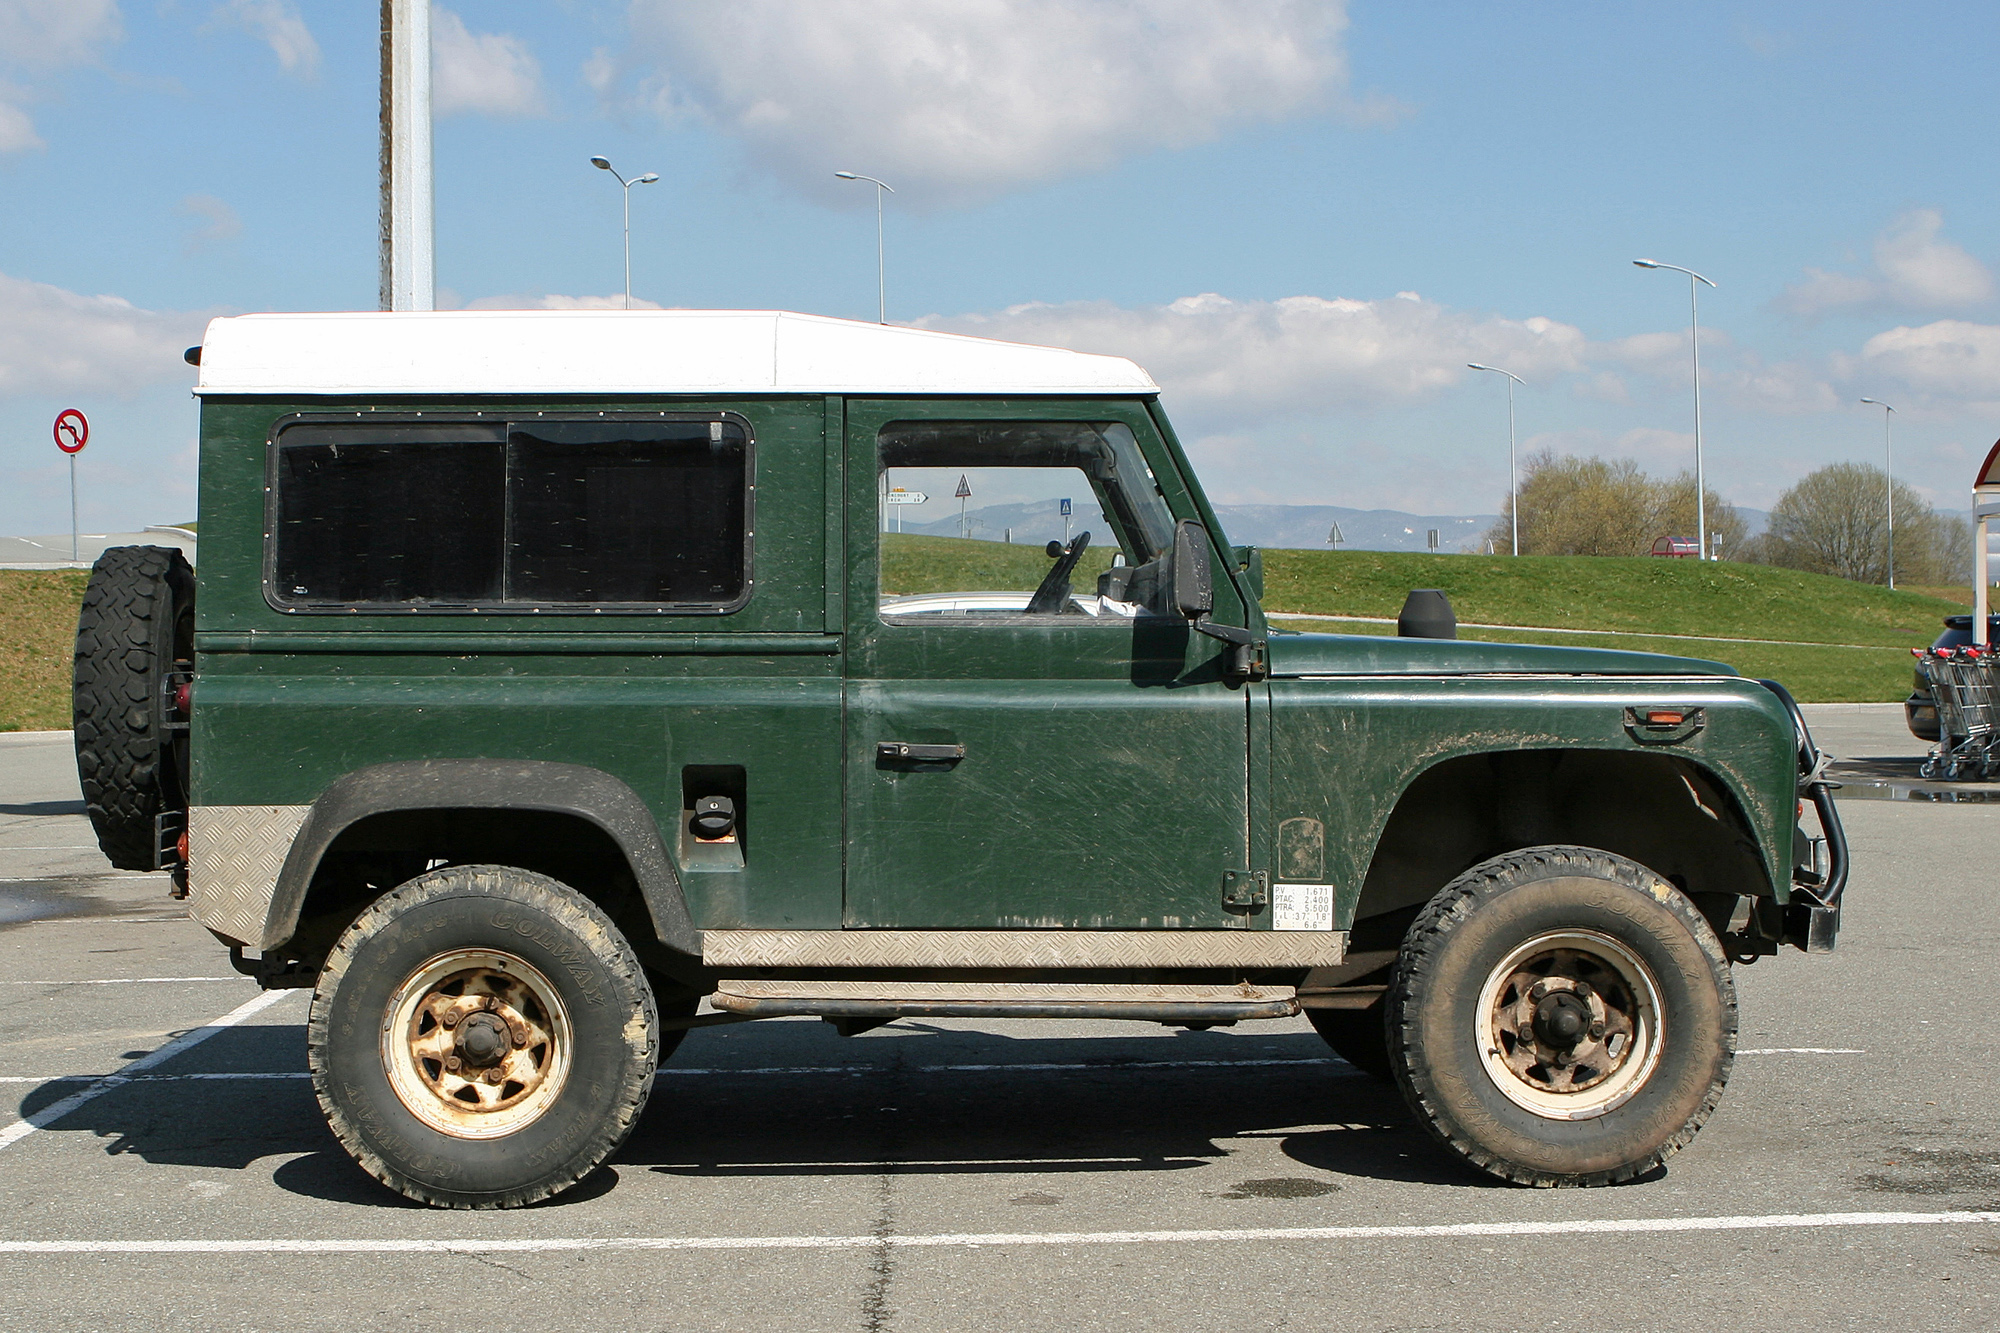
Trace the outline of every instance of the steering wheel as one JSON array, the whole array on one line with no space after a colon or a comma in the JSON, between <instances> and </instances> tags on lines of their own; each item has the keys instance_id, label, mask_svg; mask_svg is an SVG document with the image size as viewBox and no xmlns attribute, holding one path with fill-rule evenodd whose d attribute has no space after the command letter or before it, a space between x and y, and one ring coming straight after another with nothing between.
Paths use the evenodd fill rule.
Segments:
<instances>
[{"instance_id":1,"label":"steering wheel","mask_svg":"<svg viewBox=\"0 0 2000 1333\"><path fill-rule=\"evenodd\" d=\"M1091 534L1087 531L1077 535L1067 549L1055 541L1048 542L1047 553L1056 560L1026 605L1024 614L1033 615L1061 614L1068 609L1073 570L1090 542Z\"/></svg>"}]
</instances>

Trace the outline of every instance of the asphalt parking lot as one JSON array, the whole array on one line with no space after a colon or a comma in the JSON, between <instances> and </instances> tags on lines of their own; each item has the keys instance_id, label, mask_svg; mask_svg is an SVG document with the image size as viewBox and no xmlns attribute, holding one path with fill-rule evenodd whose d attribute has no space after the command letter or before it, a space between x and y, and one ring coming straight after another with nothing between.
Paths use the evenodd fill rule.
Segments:
<instances>
[{"instance_id":1,"label":"asphalt parking lot","mask_svg":"<svg viewBox=\"0 0 2000 1333\"><path fill-rule=\"evenodd\" d=\"M733 1330L1280 1329L1987 1328L2000 1322L2000 1089L1994 918L2000 806L1871 800L1843 804L1856 859L1839 951L1811 960L1794 952L1739 970L1742 1048L1727 1097L1696 1142L1653 1177L1615 1190L1536 1192L1482 1183L1435 1151L1390 1090L1334 1059L1301 1019L1192 1034L1133 1024L902 1022L849 1040L808 1019L695 1031L664 1070L639 1131L607 1168L551 1204L507 1214L438 1213L408 1204L363 1177L328 1134L303 1071L304 992L259 993L151 877L110 872L93 847L63 737L0 737L0 1328L335 1329L470 1326ZM1826 715L1828 747L1902 745L1881 714Z\"/></svg>"}]
</instances>

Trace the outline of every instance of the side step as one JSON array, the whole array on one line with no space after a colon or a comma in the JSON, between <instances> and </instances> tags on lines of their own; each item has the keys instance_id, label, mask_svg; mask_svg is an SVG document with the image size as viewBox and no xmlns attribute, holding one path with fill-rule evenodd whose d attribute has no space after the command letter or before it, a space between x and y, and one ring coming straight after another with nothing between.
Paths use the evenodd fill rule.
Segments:
<instances>
[{"instance_id":1,"label":"side step","mask_svg":"<svg viewBox=\"0 0 2000 1333\"><path fill-rule=\"evenodd\" d=\"M1113 1018L1174 1023L1227 1023L1241 1020L1285 1018L1300 1012L1294 987L1271 985L1170 985L1062 983L798 981L723 980L709 1000L716 1010L753 1017L794 1016L888 1020L905 1017Z\"/></svg>"}]
</instances>

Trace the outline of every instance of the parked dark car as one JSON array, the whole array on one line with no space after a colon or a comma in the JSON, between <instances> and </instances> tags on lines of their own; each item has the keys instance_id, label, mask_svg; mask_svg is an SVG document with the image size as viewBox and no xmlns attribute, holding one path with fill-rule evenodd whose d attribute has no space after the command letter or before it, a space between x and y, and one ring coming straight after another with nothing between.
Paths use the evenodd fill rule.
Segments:
<instances>
[{"instance_id":1,"label":"parked dark car","mask_svg":"<svg viewBox=\"0 0 2000 1333\"><path fill-rule=\"evenodd\" d=\"M1913 692L1905 702L1906 722L1911 733L1919 739L1934 743L1940 740L1940 728L1937 711L1928 683L1920 668L1913 671ZM1945 630L1931 645L1938 648L1963 646L1972 642L1972 616L1967 614L1944 617ZM1988 617L1988 644L2000 643L2000 615L1993 615Z\"/></svg>"}]
</instances>

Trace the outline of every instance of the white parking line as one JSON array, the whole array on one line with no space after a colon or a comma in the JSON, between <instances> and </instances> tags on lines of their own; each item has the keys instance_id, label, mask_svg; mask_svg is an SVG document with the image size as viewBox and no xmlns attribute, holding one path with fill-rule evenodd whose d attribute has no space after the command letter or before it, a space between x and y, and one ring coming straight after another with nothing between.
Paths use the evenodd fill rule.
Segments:
<instances>
[{"instance_id":1,"label":"white parking line","mask_svg":"<svg viewBox=\"0 0 2000 1333\"><path fill-rule=\"evenodd\" d=\"M245 977L239 974L230 976L143 977L137 978L90 979L68 980L28 980L0 982L2 984L25 986L60 986L227 982L245 981Z\"/></svg>"},{"instance_id":2,"label":"white parking line","mask_svg":"<svg viewBox=\"0 0 2000 1333\"><path fill-rule=\"evenodd\" d=\"M378 1239L142 1240L0 1241L0 1254L66 1254L519 1253L589 1251L869 1250L884 1245L899 1248L958 1248L1206 1243L1536 1237L1610 1234L2000 1224L2000 1211L1918 1213L1834 1213L1678 1218L1589 1219L1549 1222L1138 1231L815 1236Z\"/></svg>"},{"instance_id":3,"label":"white parking line","mask_svg":"<svg viewBox=\"0 0 2000 1333\"><path fill-rule=\"evenodd\" d=\"M250 1072L230 1071L201 1073L117 1075L63 1075L43 1077L33 1076L0 1076L0 1084L42 1084L66 1082L86 1082L107 1077L117 1077L128 1083L192 1081L266 1081L310 1078L307 1071L285 1072Z\"/></svg>"},{"instance_id":4,"label":"white parking line","mask_svg":"<svg viewBox=\"0 0 2000 1333\"><path fill-rule=\"evenodd\" d=\"M133 1077L178 1055L225 1030L240 1024L264 1009L296 993L291 990L273 990L262 992L226 1014L197 1029L190 1031L114 1073L103 1077L67 1097L0 1131L0 1151L7 1148L107 1092L132 1081Z\"/></svg>"},{"instance_id":5,"label":"white parking line","mask_svg":"<svg viewBox=\"0 0 2000 1333\"><path fill-rule=\"evenodd\" d=\"M1857 1048L1750 1048L1738 1050L1736 1055L1771 1055L1794 1054L1821 1055L1853 1055L1866 1054L1865 1050Z\"/></svg>"}]
</instances>

